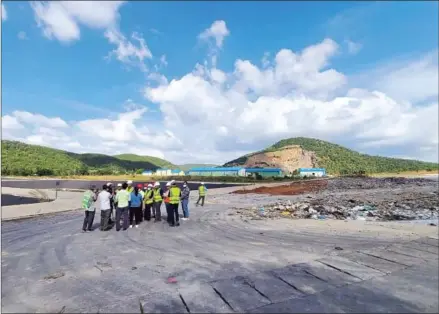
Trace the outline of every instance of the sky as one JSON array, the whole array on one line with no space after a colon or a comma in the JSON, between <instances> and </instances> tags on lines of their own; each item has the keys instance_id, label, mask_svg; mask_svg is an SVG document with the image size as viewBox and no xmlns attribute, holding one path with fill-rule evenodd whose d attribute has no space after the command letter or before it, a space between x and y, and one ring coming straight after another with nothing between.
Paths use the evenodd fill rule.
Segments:
<instances>
[{"instance_id":1,"label":"sky","mask_svg":"<svg viewBox=\"0 0 439 314\"><path fill-rule=\"evenodd\" d=\"M38 2L2 1L1 43L2 73L2 138L77 152L112 154L130 153L160 157L175 163L208 163L221 164L245 154L262 149L282 139L300 136L327 140L367 154L434 161L438 162L438 2L357 2L351 1L329 2L249 2L182 2L68 1Z\"/></svg>"}]
</instances>

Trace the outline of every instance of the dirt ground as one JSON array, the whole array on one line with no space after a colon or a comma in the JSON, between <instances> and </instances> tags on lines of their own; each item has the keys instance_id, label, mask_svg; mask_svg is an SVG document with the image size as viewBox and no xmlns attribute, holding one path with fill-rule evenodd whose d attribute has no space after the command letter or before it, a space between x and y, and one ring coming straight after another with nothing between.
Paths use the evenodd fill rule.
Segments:
<instances>
[{"instance_id":1,"label":"dirt ground","mask_svg":"<svg viewBox=\"0 0 439 314\"><path fill-rule=\"evenodd\" d=\"M257 194L280 195L296 195L313 192L317 192L326 189L328 185L328 180L314 180L312 181L303 181L295 182L285 185L268 187L264 186L253 189L240 190L232 192L234 194Z\"/></svg>"}]
</instances>

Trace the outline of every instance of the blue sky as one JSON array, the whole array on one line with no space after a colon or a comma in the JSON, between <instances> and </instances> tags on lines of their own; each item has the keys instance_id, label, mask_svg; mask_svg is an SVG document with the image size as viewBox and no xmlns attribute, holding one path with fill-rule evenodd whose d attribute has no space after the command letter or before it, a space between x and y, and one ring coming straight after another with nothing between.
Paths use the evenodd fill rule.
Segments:
<instances>
[{"instance_id":1,"label":"blue sky","mask_svg":"<svg viewBox=\"0 0 439 314\"><path fill-rule=\"evenodd\" d=\"M175 162L223 162L287 137L310 136L337 142L363 152L428 160L438 160L438 92L438 2L211 2L34 2L2 1L2 137L74 151L110 153L129 152L163 157Z\"/></svg>"}]
</instances>

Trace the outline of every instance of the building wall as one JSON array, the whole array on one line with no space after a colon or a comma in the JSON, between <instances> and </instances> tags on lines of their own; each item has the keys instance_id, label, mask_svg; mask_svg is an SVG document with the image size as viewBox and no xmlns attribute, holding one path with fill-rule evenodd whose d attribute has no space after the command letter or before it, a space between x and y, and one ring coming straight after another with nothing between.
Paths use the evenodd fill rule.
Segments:
<instances>
[{"instance_id":1,"label":"building wall","mask_svg":"<svg viewBox=\"0 0 439 314\"><path fill-rule=\"evenodd\" d=\"M322 171L302 171L298 174L300 174L300 176L311 176L322 177L326 174Z\"/></svg>"},{"instance_id":2,"label":"building wall","mask_svg":"<svg viewBox=\"0 0 439 314\"><path fill-rule=\"evenodd\" d=\"M280 177L282 174L282 172L278 171L267 171L255 172L251 171L253 172L247 172L246 175L249 176L255 175L255 173L257 173L263 177L265 178L276 177Z\"/></svg>"},{"instance_id":3,"label":"building wall","mask_svg":"<svg viewBox=\"0 0 439 314\"><path fill-rule=\"evenodd\" d=\"M238 176L238 171L190 171L189 174L191 176Z\"/></svg>"}]
</instances>

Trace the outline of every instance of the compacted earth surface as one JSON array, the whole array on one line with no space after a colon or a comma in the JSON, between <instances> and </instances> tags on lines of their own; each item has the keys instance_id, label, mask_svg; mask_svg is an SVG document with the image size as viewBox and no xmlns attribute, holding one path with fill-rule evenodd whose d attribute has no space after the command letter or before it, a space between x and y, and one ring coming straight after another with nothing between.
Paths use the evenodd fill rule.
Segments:
<instances>
[{"instance_id":1,"label":"compacted earth surface","mask_svg":"<svg viewBox=\"0 0 439 314\"><path fill-rule=\"evenodd\" d=\"M438 228L435 224L411 222L437 217L437 182L420 180L372 179L342 178L314 184L318 189L286 194L285 187L278 186L284 193L262 194L247 187L245 194L209 191L204 208L194 206L197 195L193 191L190 203L191 218L175 228L168 227L166 222L143 222L139 227L117 232L113 230L81 233L83 211L74 211L42 217L2 222L2 312L132 312L191 313L221 312L282 313L367 313L390 312L401 313L438 312ZM97 212L95 226L99 226L99 216Z\"/></svg>"}]
</instances>

